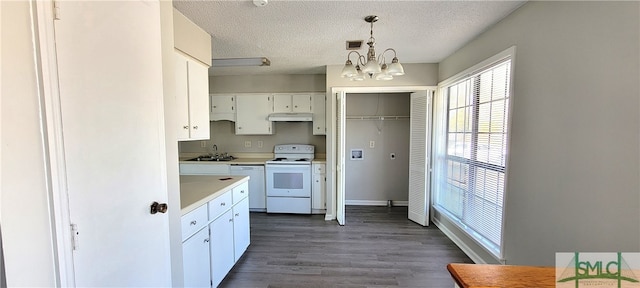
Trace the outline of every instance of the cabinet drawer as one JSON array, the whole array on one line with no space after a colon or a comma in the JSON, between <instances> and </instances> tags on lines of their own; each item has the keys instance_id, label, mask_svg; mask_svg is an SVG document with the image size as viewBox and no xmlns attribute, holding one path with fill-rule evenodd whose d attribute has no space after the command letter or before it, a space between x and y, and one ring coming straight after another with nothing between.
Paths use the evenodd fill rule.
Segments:
<instances>
[{"instance_id":1,"label":"cabinet drawer","mask_svg":"<svg viewBox=\"0 0 640 288\"><path fill-rule=\"evenodd\" d=\"M179 166L181 176L182 175L230 175L230 164L204 163L181 163Z\"/></svg>"},{"instance_id":2,"label":"cabinet drawer","mask_svg":"<svg viewBox=\"0 0 640 288\"><path fill-rule=\"evenodd\" d=\"M203 227L207 225L208 221L207 214L207 205L202 205L196 209L186 214L181 217L182 236L182 240L184 240L199 230Z\"/></svg>"},{"instance_id":3,"label":"cabinet drawer","mask_svg":"<svg viewBox=\"0 0 640 288\"><path fill-rule=\"evenodd\" d=\"M318 174L324 174L326 169L326 165L324 164L312 164L313 168L313 173Z\"/></svg>"},{"instance_id":4,"label":"cabinet drawer","mask_svg":"<svg viewBox=\"0 0 640 288\"><path fill-rule=\"evenodd\" d=\"M231 208L232 204L232 193L233 192L229 191L208 202L209 212L209 220L213 220L223 213Z\"/></svg>"},{"instance_id":5,"label":"cabinet drawer","mask_svg":"<svg viewBox=\"0 0 640 288\"><path fill-rule=\"evenodd\" d=\"M234 188L233 189L233 203L235 204L239 202L243 199L247 197L248 197L249 191L248 186L248 182L245 182Z\"/></svg>"}]
</instances>

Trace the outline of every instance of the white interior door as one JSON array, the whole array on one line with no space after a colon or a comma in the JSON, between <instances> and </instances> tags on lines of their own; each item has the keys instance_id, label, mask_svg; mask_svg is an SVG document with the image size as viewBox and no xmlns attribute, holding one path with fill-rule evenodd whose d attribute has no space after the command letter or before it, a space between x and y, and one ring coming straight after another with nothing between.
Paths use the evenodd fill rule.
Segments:
<instances>
[{"instance_id":1,"label":"white interior door","mask_svg":"<svg viewBox=\"0 0 640 288\"><path fill-rule=\"evenodd\" d=\"M345 138L346 123L345 119L346 95L345 91L339 91L336 95L337 102L336 111L336 146L337 150L336 159L336 215L337 220L340 225L345 225L345 154L346 156L345 147Z\"/></svg>"},{"instance_id":2,"label":"white interior door","mask_svg":"<svg viewBox=\"0 0 640 288\"><path fill-rule=\"evenodd\" d=\"M162 64L159 2L149 1L58 1L60 19L54 22L56 42L61 112L68 193L70 221L78 227L76 248L73 252L75 285L79 287L96 286L129 287L152 286L171 286L168 219L166 214L149 214L152 201L167 202L167 186L163 113Z\"/></svg>"},{"instance_id":3,"label":"white interior door","mask_svg":"<svg viewBox=\"0 0 640 288\"><path fill-rule=\"evenodd\" d=\"M430 195L429 190L430 184L430 173L429 169L430 161L431 109L431 104L433 91L428 90L414 93L411 94L410 123L410 145L409 168L409 185L408 218L417 223L424 226L428 226L429 222L429 206Z\"/></svg>"}]
</instances>

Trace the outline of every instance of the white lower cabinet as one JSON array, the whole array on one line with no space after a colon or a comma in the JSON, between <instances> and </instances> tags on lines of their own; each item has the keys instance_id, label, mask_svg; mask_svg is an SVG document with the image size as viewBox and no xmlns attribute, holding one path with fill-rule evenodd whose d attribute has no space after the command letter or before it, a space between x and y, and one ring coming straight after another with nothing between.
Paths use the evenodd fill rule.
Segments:
<instances>
[{"instance_id":1,"label":"white lower cabinet","mask_svg":"<svg viewBox=\"0 0 640 288\"><path fill-rule=\"evenodd\" d=\"M234 254L234 233L233 212L229 210L211 223L209 227L211 240L210 243L211 267L211 276L213 287L216 287L224 278L231 269L235 263Z\"/></svg>"},{"instance_id":2,"label":"white lower cabinet","mask_svg":"<svg viewBox=\"0 0 640 288\"><path fill-rule=\"evenodd\" d=\"M206 227L194 235L183 242L183 258L184 280L184 287L210 287L211 283L210 272L210 264L209 250L210 248L209 229Z\"/></svg>"},{"instance_id":3,"label":"white lower cabinet","mask_svg":"<svg viewBox=\"0 0 640 288\"><path fill-rule=\"evenodd\" d=\"M239 259L247 249L250 243L250 234L249 211L249 198L245 198L242 200L233 207L234 239L236 239L234 246L234 260L236 263Z\"/></svg>"},{"instance_id":4,"label":"white lower cabinet","mask_svg":"<svg viewBox=\"0 0 640 288\"><path fill-rule=\"evenodd\" d=\"M245 182L224 193L200 207L182 216L183 238L188 236L183 242L184 287L217 287L247 249L250 243L250 223L248 189L248 183ZM208 221L201 220L203 211L208 211ZM194 229L202 229L193 235Z\"/></svg>"},{"instance_id":5,"label":"white lower cabinet","mask_svg":"<svg viewBox=\"0 0 640 288\"><path fill-rule=\"evenodd\" d=\"M326 212L326 164L317 163L313 163L312 166L313 173L312 194L312 214L321 214Z\"/></svg>"}]
</instances>

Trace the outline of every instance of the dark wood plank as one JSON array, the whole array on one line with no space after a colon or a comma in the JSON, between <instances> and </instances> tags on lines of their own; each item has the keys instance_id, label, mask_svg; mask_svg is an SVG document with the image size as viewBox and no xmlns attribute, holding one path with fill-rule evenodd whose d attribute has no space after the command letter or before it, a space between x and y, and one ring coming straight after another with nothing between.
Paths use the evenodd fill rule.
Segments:
<instances>
[{"instance_id":1,"label":"dark wood plank","mask_svg":"<svg viewBox=\"0 0 640 288\"><path fill-rule=\"evenodd\" d=\"M324 215L299 215L251 213L251 244L247 251L219 287L432 287L453 287L454 283L446 268L448 263L473 263L470 259L438 229L434 225L424 227L407 220L407 207L391 207L347 206L347 225L341 227L334 221L324 221Z\"/></svg>"}]
</instances>

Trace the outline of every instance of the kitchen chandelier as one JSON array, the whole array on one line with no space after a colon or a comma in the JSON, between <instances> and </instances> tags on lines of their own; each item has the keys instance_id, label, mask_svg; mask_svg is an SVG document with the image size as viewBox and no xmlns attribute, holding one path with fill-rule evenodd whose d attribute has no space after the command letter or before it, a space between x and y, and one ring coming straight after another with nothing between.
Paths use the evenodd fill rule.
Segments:
<instances>
[{"instance_id":1,"label":"kitchen chandelier","mask_svg":"<svg viewBox=\"0 0 640 288\"><path fill-rule=\"evenodd\" d=\"M367 43L369 47L366 57L358 52L354 51L349 52L346 62L341 74L342 78L348 78L353 81L360 81L364 80L366 75L373 79L380 80L389 80L393 79L393 76L405 75L402 65L398 61L395 50L392 48L388 48L381 53L376 60L375 43L375 39L373 36L373 23L379 20L379 16L371 15L366 17L363 19L371 25L370 36ZM392 51L394 56L390 64L387 66L384 54L388 51ZM350 58L353 53L354 53L358 55L355 68ZM363 66L362 71L360 68L361 64Z\"/></svg>"}]
</instances>

